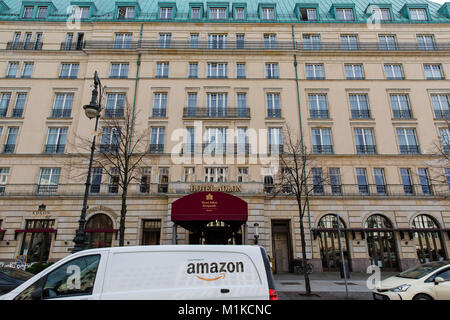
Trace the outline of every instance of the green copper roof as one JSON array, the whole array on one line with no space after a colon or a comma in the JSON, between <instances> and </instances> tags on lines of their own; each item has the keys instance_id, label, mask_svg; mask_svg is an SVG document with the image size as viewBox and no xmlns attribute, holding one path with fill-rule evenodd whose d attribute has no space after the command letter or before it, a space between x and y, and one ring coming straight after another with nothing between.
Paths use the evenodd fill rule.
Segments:
<instances>
[{"instance_id":1,"label":"green copper roof","mask_svg":"<svg viewBox=\"0 0 450 320\"><path fill-rule=\"evenodd\" d=\"M136 6L135 17L127 20L144 21L161 21L159 13L160 7L173 7L175 18L163 21L188 22L200 21L209 22L258 22L311 23L311 21L301 21L298 14L298 8L317 8L318 20L313 22L325 23L344 22L336 20L335 9L342 7L354 9L355 20L349 22L365 24L371 13L370 6L374 5L383 8L390 8L391 20L383 23L450 23L450 1L442 5L430 1L422 0L331 0L234 0L222 1L182 0L98 0L0 0L0 20L32 20L36 19L37 6L49 6L48 13L45 19L39 20L56 21L66 21L72 11L67 9L72 5L85 6L91 6L88 21L117 21L117 11L119 6ZM228 7L226 19L216 21L208 19L208 7ZM421 8L425 9L429 18L427 21L410 21L408 12L409 8ZM265 7L273 7L275 11L275 20L262 20L260 10ZM202 5L202 18L195 20L191 19L190 8ZM237 21L234 17L234 11L235 7L245 7L245 19ZM22 19L24 6L34 6L33 19Z\"/></svg>"}]
</instances>

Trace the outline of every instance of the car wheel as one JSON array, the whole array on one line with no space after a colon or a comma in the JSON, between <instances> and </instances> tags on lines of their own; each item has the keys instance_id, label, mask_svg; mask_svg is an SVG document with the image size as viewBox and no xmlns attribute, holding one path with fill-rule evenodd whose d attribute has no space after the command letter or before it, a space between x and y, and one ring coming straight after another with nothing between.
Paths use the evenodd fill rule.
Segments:
<instances>
[{"instance_id":1,"label":"car wheel","mask_svg":"<svg viewBox=\"0 0 450 320\"><path fill-rule=\"evenodd\" d=\"M413 299L414 300L433 300L432 297L428 296L430 295L424 294L420 294L416 295Z\"/></svg>"}]
</instances>

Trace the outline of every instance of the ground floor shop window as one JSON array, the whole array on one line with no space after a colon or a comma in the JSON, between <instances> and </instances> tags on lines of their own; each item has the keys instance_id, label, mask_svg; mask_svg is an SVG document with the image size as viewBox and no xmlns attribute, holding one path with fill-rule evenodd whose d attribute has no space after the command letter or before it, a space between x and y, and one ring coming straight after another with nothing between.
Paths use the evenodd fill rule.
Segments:
<instances>
[{"instance_id":1,"label":"ground floor shop window","mask_svg":"<svg viewBox=\"0 0 450 320\"><path fill-rule=\"evenodd\" d=\"M111 247L113 235L115 234L116 230L113 229L113 223L110 217L105 214L96 214L87 221L85 228L86 236L87 236L88 248L94 248Z\"/></svg>"},{"instance_id":2,"label":"ground floor shop window","mask_svg":"<svg viewBox=\"0 0 450 320\"><path fill-rule=\"evenodd\" d=\"M142 246L143 245L159 245L160 243L161 224L161 220L157 219L159 220L143 220Z\"/></svg>"},{"instance_id":3,"label":"ground floor shop window","mask_svg":"<svg viewBox=\"0 0 450 320\"><path fill-rule=\"evenodd\" d=\"M25 255L27 258L27 263L36 262L44 262L48 260L51 244L52 238L54 235L54 220L27 220L26 223L25 229L19 231L23 232L23 240L20 255Z\"/></svg>"},{"instance_id":4,"label":"ground floor shop window","mask_svg":"<svg viewBox=\"0 0 450 320\"><path fill-rule=\"evenodd\" d=\"M427 263L433 261L440 261L445 260L445 255L440 234L438 230L439 227L436 221L431 217L427 215L418 215L413 221L413 228L421 230L414 233L414 241L416 246L417 254L420 263Z\"/></svg>"}]
</instances>

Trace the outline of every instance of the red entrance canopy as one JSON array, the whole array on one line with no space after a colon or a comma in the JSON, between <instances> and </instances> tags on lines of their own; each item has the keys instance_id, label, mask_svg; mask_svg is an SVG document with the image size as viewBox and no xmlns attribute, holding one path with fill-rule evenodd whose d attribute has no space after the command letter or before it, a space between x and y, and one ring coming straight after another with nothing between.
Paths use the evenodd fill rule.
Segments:
<instances>
[{"instance_id":1,"label":"red entrance canopy","mask_svg":"<svg viewBox=\"0 0 450 320\"><path fill-rule=\"evenodd\" d=\"M237 197L227 193L217 192L198 192L183 197L173 202L172 207L171 219L173 222L184 221L211 221L215 220L228 221L247 221L248 215L248 203Z\"/></svg>"}]
</instances>

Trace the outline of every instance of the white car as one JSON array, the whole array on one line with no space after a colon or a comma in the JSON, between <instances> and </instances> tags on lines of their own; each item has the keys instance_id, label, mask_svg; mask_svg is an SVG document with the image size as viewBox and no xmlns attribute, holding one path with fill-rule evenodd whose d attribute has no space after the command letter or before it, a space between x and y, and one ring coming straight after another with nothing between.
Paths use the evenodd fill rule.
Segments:
<instances>
[{"instance_id":1,"label":"white car","mask_svg":"<svg viewBox=\"0 0 450 320\"><path fill-rule=\"evenodd\" d=\"M403 272L395 276L383 280L379 288L373 291L373 296L375 300L450 300L450 260L445 261L433 262L419 265Z\"/></svg>"}]
</instances>

